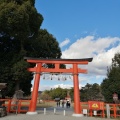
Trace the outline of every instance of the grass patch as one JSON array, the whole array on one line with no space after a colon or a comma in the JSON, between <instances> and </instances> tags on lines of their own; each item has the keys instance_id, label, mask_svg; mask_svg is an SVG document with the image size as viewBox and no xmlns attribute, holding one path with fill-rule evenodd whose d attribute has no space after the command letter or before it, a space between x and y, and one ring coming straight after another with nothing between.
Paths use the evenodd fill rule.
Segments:
<instances>
[{"instance_id":1,"label":"grass patch","mask_svg":"<svg viewBox=\"0 0 120 120\"><path fill-rule=\"evenodd\" d=\"M37 103L37 107L55 107L56 106L56 102L40 102L42 103Z\"/></svg>"}]
</instances>

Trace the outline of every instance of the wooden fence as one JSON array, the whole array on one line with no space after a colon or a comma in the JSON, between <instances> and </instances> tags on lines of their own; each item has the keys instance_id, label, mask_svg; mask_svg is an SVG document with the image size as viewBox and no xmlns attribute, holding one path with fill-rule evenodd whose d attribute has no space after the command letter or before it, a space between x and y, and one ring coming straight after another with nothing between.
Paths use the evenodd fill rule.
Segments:
<instances>
[{"instance_id":1,"label":"wooden fence","mask_svg":"<svg viewBox=\"0 0 120 120\"><path fill-rule=\"evenodd\" d=\"M23 113L25 113L29 110L30 100L21 100L7 99L0 99L1 102L3 102L2 106L5 106L7 109L8 114L10 112Z\"/></svg>"},{"instance_id":2,"label":"wooden fence","mask_svg":"<svg viewBox=\"0 0 120 120\"><path fill-rule=\"evenodd\" d=\"M107 117L112 118L116 118L120 117L120 104L114 104L108 103L104 103L102 109L90 109L90 105L89 102L80 102L82 111L82 114L89 116L98 116L106 118L105 117L109 118ZM25 113L28 112L31 100L21 100L5 99L0 99L0 101L4 102L3 103L2 106L5 106L7 110L8 114L10 112ZM54 102L56 101L51 101ZM51 102L50 100L49 102Z\"/></svg>"}]
</instances>

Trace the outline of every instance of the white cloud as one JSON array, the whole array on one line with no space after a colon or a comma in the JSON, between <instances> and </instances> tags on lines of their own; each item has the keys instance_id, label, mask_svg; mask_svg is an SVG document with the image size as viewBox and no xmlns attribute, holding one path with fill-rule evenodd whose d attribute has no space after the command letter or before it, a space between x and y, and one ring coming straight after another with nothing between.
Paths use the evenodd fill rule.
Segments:
<instances>
[{"instance_id":1,"label":"white cloud","mask_svg":"<svg viewBox=\"0 0 120 120\"><path fill-rule=\"evenodd\" d=\"M56 84L58 85L54 85L53 88L58 88L59 87L65 89L66 88L70 89L69 88L73 87L73 85L67 84Z\"/></svg>"},{"instance_id":2,"label":"white cloud","mask_svg":"<svg viewBox=\"0 0 120 120\"><path fill-rule=\"evenodd\" d=\"M57 84L49 86L51 85L44 85L40 86L39 90L42 91L46 90L50 90L52 87L52 89L60 87L61 88L65 89L65 88L69 89L73 87L73 84L65 84L61 83L63 84ZM83 85L79 84L79 88L83 87Z\"/></svg>"},{"instance_id":3,"label":"white cloud","mask_svg":"<svg viewBox=\"0 0 120 120\"><path fill-rule=\"evenodd\" d=\"M106 75L106 71L107 67L111 65L112 58L113 58L115 53L118 52L120 52L120 46L119 41L120 43L120 38L116 37L108 37L100 38L96 38L93 36L87 36L83 38L81 38L77 40L72 44L69 47L69 48L64 51L62 51L62 58L67 58L76 59L74 58L78 59L83 58L93 57L93 61L90 63L89 64L87 68L89 72L89 73L99 75ZM115 44L118 43L117 45Z\"/></svg>"},{"instance_id":4,"label":"white cloud","mask_svg":"<svg viewBox=\"0 0 120 120\"><path fill-rule=\"evenodd\" d=\"M98 75L106 75L107 71L107 67L109 67L110 66L112 62L112 58L114 57L115 53L120 52L119 49L120 51L120 45L115 48L112 48L106 51L102 52L101 53L96 55L96 56L93 57L93 61L89 64L89 68L88 69L90 73Z\"/></svg>"},{"instance_id":5,"label":"white cloud","mask_svg":"<svg viewBox=\"0 0 120 120\"><path fill-rule=\"evenodd\" d=\"M67 37L61 44L60 42L60 47L62 47L68 44L70 41Z\"/></svg>"},{"instance_id":6,"label":"white cloud","mask_svg":"<svg viewBox=\"0 0 120 120\"><path fill-rule=\"evenodd\" d=\"M80 66L80 67L88 70L88 74L82 75L84 74L80 74L79 79L79 87L86 85L86 83L91 83L89 84L98 83L100 84L102 80L106 77L107 67L109 67L111 64L113 56L114 58L115 53L120 52L120 38L116 37L113 37L95 38L95 36L85 36L87 37L81 38L77 40L66 49L67 50L62 51L62 58L73 59L77 59L84 58L93 57L93 61L88 64L89 65L84 65ZM45 85L40 85L39 90L49 90L52 88L57 88L58 86L62 88L68 88L73 87L73 84L72 79L67 79L67 82L64 81L64 79L59 80L65 82L56 83L56 82L58 79L58 77L54 76L53 77L53 81L55 80L55 84L47 84L47 80ZM62 47L70 42L69 39L67 39L61 43L60 46ZM66 67L69 68L73 66L69 65ZM50 78L46 76L47 79L50 80Z\"/></svg>"}]
</instances>

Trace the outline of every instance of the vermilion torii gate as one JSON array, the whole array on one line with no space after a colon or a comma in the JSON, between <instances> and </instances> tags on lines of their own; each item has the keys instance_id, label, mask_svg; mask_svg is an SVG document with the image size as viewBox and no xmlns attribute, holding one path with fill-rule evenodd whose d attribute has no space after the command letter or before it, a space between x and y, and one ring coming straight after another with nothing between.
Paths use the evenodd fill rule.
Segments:
<instances>
[{"instance_id":1,"label":"vermilion torii gate","mask_svg":"<svg viewBox=\"0 0 120 120\"><path fill-rule=\"evenodd\" d=\"M28 71L33 72L35 73L34 82L33 90L32 95L30 106L29 110L27 114L37 114L36 110L36 106L38 93L39 86L40 76L43 72L58 73L72 73L73 77L74 91L74 114L72 114L76 116L82 115L82 112L80 102L79 85L78 74L81 73L87 73L87 70L85 69L78 68L78 65L87 65L89 61L90 62L91 62L93 58L74 59L49 59L33 58L26 57L24 58L27 62L31 63L35 63L37 65L33 68L28 68ZM60 68L60 64L72 64L72 67L74 68L66 69L62 69ZM44 64L54 64L55 67L53 68L46 68L42 66Z\"/></svg>"}]
</instances>

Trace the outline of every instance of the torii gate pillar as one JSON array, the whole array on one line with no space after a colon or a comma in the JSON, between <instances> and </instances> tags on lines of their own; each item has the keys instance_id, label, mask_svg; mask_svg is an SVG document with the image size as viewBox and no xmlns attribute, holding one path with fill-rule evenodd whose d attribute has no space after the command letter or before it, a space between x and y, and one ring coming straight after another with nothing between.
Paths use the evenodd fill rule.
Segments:
<instances>
[{"instance_id":1,"label":"torii gate pillar","mask_svg":"<svg viewBox=\"0 0 120 120\"><path fill-rule=\"evenodd\" d=\"M36 64L36 73L34 77L34 83L32 95L31 104L30 102L29 112L26 113L28 114L37 114L36 109L37 100L38 94L39 85L40 79L40 73L42 65L43 64L40 63Z\"/></svg>"},{"instance_id":2,"label":"torii gate pillar","mask_svg":"<svg viewBox=\"0 0 120 120\"><path fill-rule=\"evenodd\" d=\"M86 73L87 71L88 70L78 68L79 63L80 64L85 65L89 63L87 62L91 62L93 58L77 59L41 59L31 58L25 57L26 61L32 63L36 63L36 67L27 69L31 72L35 72L34 83L32 95L31 101L29 109L30 110L26 113L29 114L37 114L36 110L36 106L38 93L40 77L40 74L43 72L48 72L53 73L51 72L56 73L54 72L61 73L72 73L73 75L74 92L74 112L73 116L77 116L78 117L83 116L82 113L82 111L80 103L80 98L79 85L78 74L81 73ZM62 69L60 68L60 64L72 64L73 66L73 68L67 69ZM42 64L45 64L43 63L48 64L54 64L55 66L55 68L46 68L42 67Z\"/></svg>"},{"instance_id":3,"label":"torii gate pillar","mask_svg":"<svg viewBox=\"0 0 120 120\"><path fill-rule=\"evenodd\" d=\"M73 77L74 91L74 114L71 116L82 116L82 111L80 103L80 97L79 86L78 73L78 68L77 64L73 64L73 72L74 70ZM79 106L79 107L78 108L78 106Z\"/></svg>"}]
</instances>

